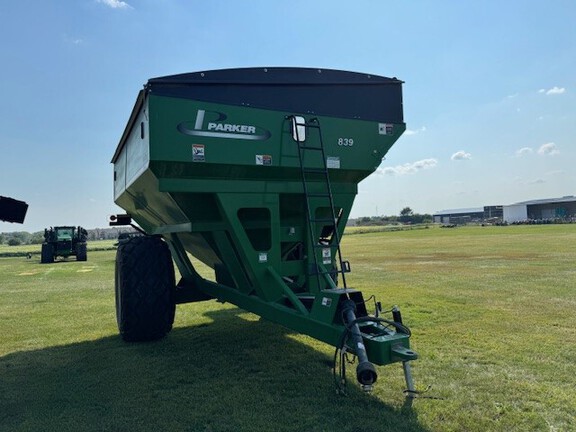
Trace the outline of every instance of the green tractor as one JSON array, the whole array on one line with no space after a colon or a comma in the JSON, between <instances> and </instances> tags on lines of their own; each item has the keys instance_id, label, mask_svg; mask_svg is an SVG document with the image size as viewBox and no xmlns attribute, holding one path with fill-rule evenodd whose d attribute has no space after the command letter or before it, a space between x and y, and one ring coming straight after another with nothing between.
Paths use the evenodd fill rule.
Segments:
<instances>
[{"instance_id":1,"label":"green tractor","mask_svg":"<svg viewBox=\"0 0 576 432\"><path fill-rule=\"evenodd\" d=\"M87 261L87 244L86 242L88 233L84 228L71 226L58 226L45 229L44 236L44 240L41 251L41 263L52 263L58 256L66 258L70 256L76 256L77 261Z\"/></svg>"}]
</instances>

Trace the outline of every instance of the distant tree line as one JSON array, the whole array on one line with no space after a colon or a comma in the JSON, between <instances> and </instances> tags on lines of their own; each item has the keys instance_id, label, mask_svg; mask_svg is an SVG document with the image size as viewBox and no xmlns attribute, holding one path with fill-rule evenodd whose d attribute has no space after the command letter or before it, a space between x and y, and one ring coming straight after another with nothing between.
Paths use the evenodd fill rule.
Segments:
<instances>
[{"instance_id":1,"label":"distant tree line","mask_svg":"<svg viewBox=\"0 0 576 432\"><path fill-rule=\"evenodd\" d=\"M368 216L359 218L354 221L356 226L371 226L397 224L424 224L433 222L433 216L429 214L422 214L416 213L409 207L403 208L398 216L374 216L368 217Z\"/></svg>"},{"instance_id":2,"label":"distant tree line","mask_svg":"<svg viewBox=\"0 0 576 432\"><path fill-rule=\"evenodd\" d=\"M355 220L355 225L362 226L378 225L401 224L421 224L432 223L433 219L432 215L415 213L410 207L403 208L398 216L380 216L362 217ZM22 231L17 232L0 233L0 244L17 245L42 244L44 240L44 231L40 231L32 233ZM119 234L123 233L136 232L132 227L112 227L110 228L97 228L88 230L88 241L105 240L113 240L118 238Z\"/></svg>"},{"instance_id":3,"label":"distant tree line","mask_svg":"<svg viewBox=\"0 0 576 432\"><path fill-rule=\"evenodd\" d=\"M44 231L40 231L32 233L24 231L18 231L20 232L0 233L0 244L6 244L11 246L35 244L42 244L44 240ZM136 231L130 227L114 227L112 228L97 228L88 230L88 241L103 240L113 240L118 238L119 234Z\"/></svg>"}]
</instances>

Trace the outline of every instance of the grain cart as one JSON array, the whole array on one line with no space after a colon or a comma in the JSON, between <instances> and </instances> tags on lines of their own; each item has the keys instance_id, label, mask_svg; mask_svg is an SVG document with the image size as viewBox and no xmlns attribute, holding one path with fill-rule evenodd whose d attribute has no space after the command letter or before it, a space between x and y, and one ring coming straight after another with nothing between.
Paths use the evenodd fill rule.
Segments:
<instances>
[{"instance_id":1,"label":"grain cart","mask_svg":"<svg viewBox=\"0 0 576 432\"><path fill-rule=\"evenodd\" d=\"M76 261L87 261L87 232L83 227L65 226L58 226L45 229L44 236L44 241L41 250L41 263L50 263L54 262L55 258L59 256L66 258L70 256L76 256Z\"/></svg>"},{"instance_id":2,"label":"grain cart","mask_svg":"<svg viewBox=\"0 0 576 432\"><path fill-rule=\"evenodd\" d=\"M111 216L111 226L136 222L147 235L121 242L117 251L115 280L117 320L121 337L128 342L160 338L172 329L176 304L213 299L231 303L294 330L311 336L336 347L335 376L338 383L345 379L344 356L349 353L358 357L357 379L364 389L371 389L378 376L375 366L402 361L409 391L413 389L408 362L418 357L409 344L409 331L402 323L398 310L391 319L382 318L380 303L373 302L375 314L360 291L348 287L346 277L352 266L341 255L340 242L360 181L376 170L387 151L404 131L401 81L392 78L335 70L299 68L248 68L198 72L150 79L140 92L113 158L115 201L127 214ZM190 256L214 269L213 281L203 278L196 270ZM175 284L173 260L178 268L182 279Z\"/></svg>"}]
</instances>

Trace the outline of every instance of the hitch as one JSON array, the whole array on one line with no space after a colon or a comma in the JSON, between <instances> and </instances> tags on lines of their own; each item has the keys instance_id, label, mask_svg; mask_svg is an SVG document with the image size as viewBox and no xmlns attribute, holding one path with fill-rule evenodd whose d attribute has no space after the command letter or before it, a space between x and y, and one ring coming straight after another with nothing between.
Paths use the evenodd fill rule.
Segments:
<instances>
[{"instance_id":1,"label":"hitch","mask_svg":"<svg viewBox=\"0 0 576 432\"><path fill-rule=\"evenodd\" d=\"M119 214L115 215L109 215L109 226L130 226L140 233L144 235L148 235L143 229L132 223L132 217L128 214Z\"/></svg>"},{"instance_id":2,"label":"hitch","mask_svg":"<svg viewBox=\"0 0 576 432\"><path fill-rule=\"evenodd\" d=\"M346 377L346 363L354 363L348 359L347 354L351 353L358 358L358 365L356 369L356 378L362 389L367 392L371 391L378 377L374 364L387 364L393 362L401 362L407 387L405 393L410 399L418 393L415 389L409 362L418 358L417 353L410 348L406 338L410 337L411 331L403 324L399 308L395 306L389 312L393 312L393 319L389 320L379 317L382 307L376 302L376 316L368 316L362 302L355 301L362 297L352 296L341 302L340 310L345 328L340 344L337 348L334 359L334 374L338 394L345 394ZM338 353L340 351L340 362L339 381L336 373ZM379 345L386 340L389 341L384 345ZM388 356L383 362L382 355ZM363 306L357 310L357 305Z\"/></svg>"},{"instance_id":3,"label":"hitch","mask_svg":"<svg viewBox=\"0 0 576 432\"><path fill-rule=\"evenodd\" d=\"M109 226L119 226L132 225L132 219L130 215L126 214L118 214L116 215L110 215L109 218Z\"/></svg>"}]
</instances>

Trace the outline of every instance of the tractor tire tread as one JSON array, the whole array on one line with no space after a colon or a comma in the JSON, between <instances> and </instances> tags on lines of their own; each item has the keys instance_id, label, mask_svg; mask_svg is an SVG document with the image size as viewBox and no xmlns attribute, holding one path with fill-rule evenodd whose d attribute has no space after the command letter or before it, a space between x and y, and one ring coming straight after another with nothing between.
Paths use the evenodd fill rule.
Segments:
<instances>
[{"instance_id":1,"label":"tractor tire tread","mask_svg":"<svg viewBox=\"0 0 576 432\"><path fill-rule=\"evenodd\" d=\"M174 269L170 252L166 243L155 237L142 236L132 238L120 244L117 251L116 264L116 303L118 328L122 337L125 341L148 341L162 338L172 329L175 312L174 292L175 288L175 282Z\"/></svg>"}]
</instances>

